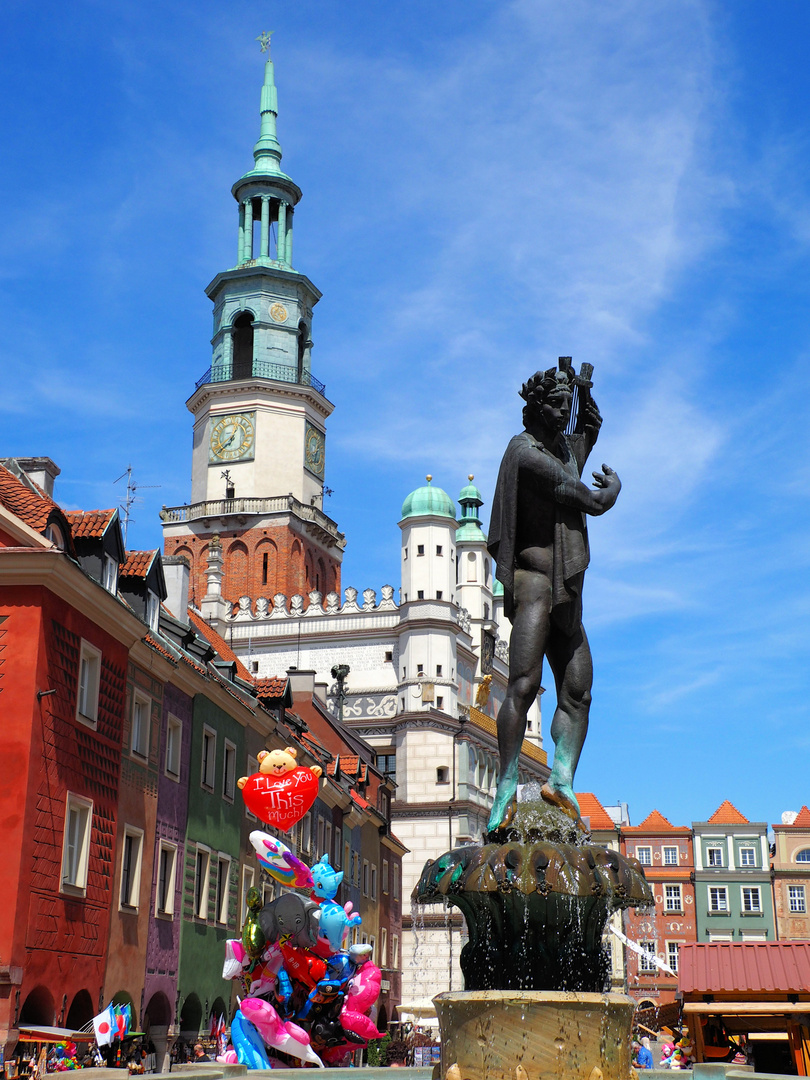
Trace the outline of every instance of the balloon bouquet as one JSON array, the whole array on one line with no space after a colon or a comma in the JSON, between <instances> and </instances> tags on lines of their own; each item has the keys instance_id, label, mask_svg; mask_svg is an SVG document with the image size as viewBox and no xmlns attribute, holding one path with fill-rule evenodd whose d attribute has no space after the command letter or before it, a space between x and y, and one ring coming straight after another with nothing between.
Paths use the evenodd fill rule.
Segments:
<instances>
[{"instance_id":1,"label":"balloon bouquet","mask_svg":"<svg viewBox=\"0 0 810 1080\"><path fill-rule=\"evenodd\" d=\"M276 1050L317 1066L340 1064L348 1053L366 1045L369 1039L383 1038L368 1014L380 993L381 971L371 960L372 946L365 944L346 947L348 932L362 921L349 902L342 906L335 899L344 874L333 869L326 854L310 869L275 837L257 830L249 838L262 868L276 881L291 890L310 890L309 898L290 890L263 906L261 891L251 887L246 896L248 911L240 939L227 941L223 979L241 979L244 995L230 1025L233 1048L216 1059L224 1063L240 1063L253 1070L284 1066L282 1062L267 1051ZM322 769L298 766L295 748L259 753L259 772L237 782L249 811L267 823L286 832L304 816L316 799Z\"/></svg>"}]
</instances>

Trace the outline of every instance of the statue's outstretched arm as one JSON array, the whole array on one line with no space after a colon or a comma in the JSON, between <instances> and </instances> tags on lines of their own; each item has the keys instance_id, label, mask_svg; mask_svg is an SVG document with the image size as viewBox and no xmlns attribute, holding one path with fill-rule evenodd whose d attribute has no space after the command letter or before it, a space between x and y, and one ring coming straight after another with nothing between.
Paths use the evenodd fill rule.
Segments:
<instances>
[{"instance_id":1,"label":"statue's outstretched arm","mask_svg":"<svg viewBox=\"0 0 810 1080\"><path fill-rule=\"evenodd\" d=\"M551 454L537 450L523 456L521 467L531 470L548 498L555 502L574 507L582 512L595 516L601 515L613 506L621 488L621 482L617 474L603 463L601 472L593 472L595 489L587 487L582 481L571 476Z\"/></svg>"}]
</instances>

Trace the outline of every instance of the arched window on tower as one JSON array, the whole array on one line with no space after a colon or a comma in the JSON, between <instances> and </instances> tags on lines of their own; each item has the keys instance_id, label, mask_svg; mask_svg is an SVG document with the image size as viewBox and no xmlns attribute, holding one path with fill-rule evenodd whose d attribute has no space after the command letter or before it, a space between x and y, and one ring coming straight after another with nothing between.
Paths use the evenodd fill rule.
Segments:
<instances>
[{"instance_id":1,"label":"arched window on tower","mask_svg":"<svg viewBox=\"0 0 810 1080\"><path fill-rule=\"evenodd\" d=\"M243 312L233 321L233 352L232 379L250 378L253 372L254 331L253 318L251 312Z\"/></svg>"},{"instance_id":2,"label":"arched window on tower","mask_svg":"<svg viewBox=\"0 0 810 1080\"><path fill-rule=\"evenodd\" d=\"M297 343L297 376L296 380L300 385L304 380L304 363L308 338L308 329L305 323L301 321L298 328Z\"/></svg>"}]
</instances>

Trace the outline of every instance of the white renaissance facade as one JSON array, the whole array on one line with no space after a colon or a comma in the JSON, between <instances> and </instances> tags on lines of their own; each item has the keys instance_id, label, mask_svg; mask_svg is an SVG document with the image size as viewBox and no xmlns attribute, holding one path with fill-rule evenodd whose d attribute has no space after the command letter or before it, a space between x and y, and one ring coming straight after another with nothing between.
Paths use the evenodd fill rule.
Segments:
<instances>
[{"instance_id":1,"label":"white renaissance facade","mask_svg":"<svg viewBox=\"0 0 810 1080\"><path fill-rule=\"evenodd\" d=\"M405 499L401 516L401 582L398 601L391 585L362 592L346 587L342 604L337 594L241 598L238 604L220 606L223 618L212 620L253 674L262 679L288 671L314 672L316 689L330 709L374 748L378 767L396 781L396 797L392 807L392 830L410 851L403 859L403 928L401 952L403 1004L423 1004L441 990L463 988L458 956L465 940L462 916L438 906L410 911L407 902L425 864L453 846L480 841L485 830L498 774L496 718L507 685L509 624L503 617L502 589L495 579L478 513L483 501L471 478L459 495L460 517L448 494L428 481ZM520 766L521 784L548 776L538 698L530 713ZM488 700L475 704L482 682L489 687Z\"/></svg>"}]
</instances>

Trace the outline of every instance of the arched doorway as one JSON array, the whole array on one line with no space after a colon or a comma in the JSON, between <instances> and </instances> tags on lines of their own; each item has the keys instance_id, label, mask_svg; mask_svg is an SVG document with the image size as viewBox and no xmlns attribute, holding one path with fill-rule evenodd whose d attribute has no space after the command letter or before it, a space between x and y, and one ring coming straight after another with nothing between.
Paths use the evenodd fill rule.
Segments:
<instances>
[{"instance_id":1,"label":"arched doorway","mask_svg":"<svg viewBox=\"0 0 810 1080\"><path fill-rule=\"evenodd\" d=\"M168 1055L169 1050L168 1041L168 1032L172 1014L171 1005L166 995L162 992L157 992L151 996L144 1012L144 1029L148 1034L149 1040L154 1047L155 1059L155 1072L169 1071Z\"/></svg>"},{"instance_id":2,"label":"arched doorway","mask_svg":"<svg viewBox=\"0 0 810 1080\"><path fill-rule=\"evenodd\" d=\"M21 1009L18 1024L19 1026L39 1024L53 1026L55 1019L55 1004L53 996L46 986L38 986L28 993Z\"/></svg>"},{"instance_id":3,"label":"arched doorway","mask_svg":"<svg viewBox=\"0 0 810 1080\"><path fill-rule=\"evenodd\" d=\"M74 1031L78 1031L91 1021L96 1014L91 996L87 990L83 989L74 996L64 1025Z\"/></svg>"},{"instance_id":4,"label":"arched doorway","mask_svg":"<svg viewBox=\"0 0 810 1080\"><path fill-rule=\"evenodd\" d=\"M202 1019L202 1005L198 996L193 992L185 1000L181 1009L179 1025L180 1037L187 1040L192 1039L196 1040L200 1030Z\"/></svg>"}]
</instances>

